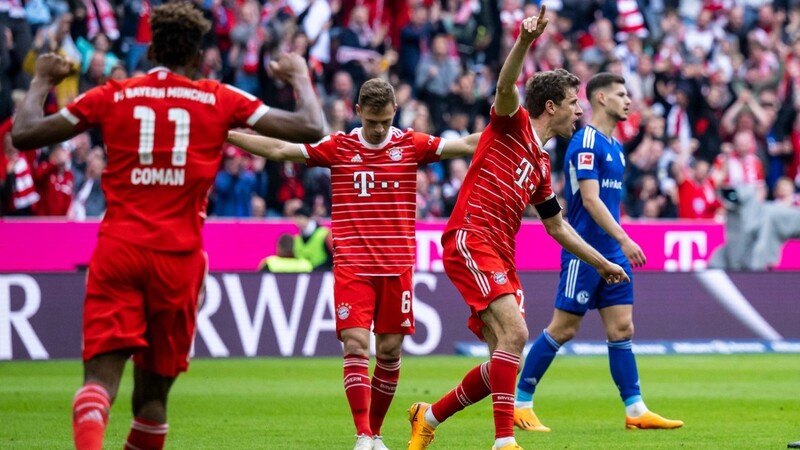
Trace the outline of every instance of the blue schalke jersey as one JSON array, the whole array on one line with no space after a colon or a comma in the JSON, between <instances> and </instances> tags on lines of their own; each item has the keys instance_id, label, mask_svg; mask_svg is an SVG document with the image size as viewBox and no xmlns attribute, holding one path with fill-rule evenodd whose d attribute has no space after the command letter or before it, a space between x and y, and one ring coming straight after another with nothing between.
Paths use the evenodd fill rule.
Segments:
<instances>
[{"instance_id":1,"label":"blue schalke jersey","mask_svg":"<svg viewBox=\"0 0 800 450\"><path fill-rule=\"evenodd\" d=\"M579 188L579 180L593 179L598 181L600 198L616 221L620 222L620 207L623 185L623 177L625 166L625 157L621 143L615 138L606 136L595 128L589 125L574 134L567 149L564 161L565 193L567 204L567 220L584 240L607 258L624 257L619 243L605 232L594 220L584 206ZM562 259L575 257L564 249Z\"/></svg>"}]
</instances>

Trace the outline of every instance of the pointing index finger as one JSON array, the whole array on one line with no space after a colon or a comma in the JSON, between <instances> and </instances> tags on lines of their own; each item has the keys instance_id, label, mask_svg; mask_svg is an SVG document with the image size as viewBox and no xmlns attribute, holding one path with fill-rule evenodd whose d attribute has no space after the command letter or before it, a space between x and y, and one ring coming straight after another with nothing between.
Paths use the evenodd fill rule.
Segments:
<instances>
[{"instance_id":1,"label":"pointing index finger","mask_svg":"<svg viewBox=\"0 0 800 450\"><path fill-rule=\"evenodd\" d=\"M543 3L542 3L537 19L537 25L543 23L545 19L546 7L547 6Z\"/></svg>"}]
</instances>

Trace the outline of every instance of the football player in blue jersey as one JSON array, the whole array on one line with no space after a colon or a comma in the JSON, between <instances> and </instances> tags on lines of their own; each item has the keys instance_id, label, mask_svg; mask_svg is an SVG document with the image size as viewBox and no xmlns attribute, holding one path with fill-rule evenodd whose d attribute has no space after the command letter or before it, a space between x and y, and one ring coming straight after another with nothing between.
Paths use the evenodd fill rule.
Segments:
<instances>
[{"instance_id":1,"label":"football player in blue jersey","mask_svg":"<svg viewBox=\"0 0 800 450\"><path fill-rule=\"evenodd\" d=\"M630 429L666 429L682 427L683 421L666 419L648 410L641 396L637 366L632 350L633 324L632 319L633 283L609 284L591 267L563 249L560 281L551 322L540 334L527 355L517 388L514 421L519 428L530 431L549 431L533 413L533 393L561 346L575 336L587 311L597 308L606 332L611 375L618 388L626 409L626 427ZM612 136L618 122L626 120L631 101L621 76L605 72L593 76L586 85L586 94L593 110L589 125L573 134L564 159L565 193L568 221L583 238L609 260L622 266L632 280L631 266L638 267L646 263L646 258L640 246L630 238L619 224L625 157L621 143Z\"/></svg>"}]
</instances>

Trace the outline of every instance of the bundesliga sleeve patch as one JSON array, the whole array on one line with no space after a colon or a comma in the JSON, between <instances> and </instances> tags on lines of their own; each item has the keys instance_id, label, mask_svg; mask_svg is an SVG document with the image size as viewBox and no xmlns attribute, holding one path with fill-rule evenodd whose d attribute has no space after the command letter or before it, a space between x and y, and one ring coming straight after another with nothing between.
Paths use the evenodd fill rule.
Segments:
<instances>
[{"instance_id":1,"label":"bundesliga sleeve patch","mask_svg":"<svg viewBox=\"0 0 800 450\"><path fill-rule=\"evenodd\" d=\"M578 170L594 170L594 154L589 152L583 152L578 154Z\"/></svg>"}]
</instances>

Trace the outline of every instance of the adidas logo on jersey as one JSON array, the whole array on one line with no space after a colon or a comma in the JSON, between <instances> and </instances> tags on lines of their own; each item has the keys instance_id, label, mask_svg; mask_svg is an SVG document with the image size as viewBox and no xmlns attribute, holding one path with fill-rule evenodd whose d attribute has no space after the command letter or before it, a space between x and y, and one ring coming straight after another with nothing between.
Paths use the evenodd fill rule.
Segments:
<instances>
[{"instance_id":1,"label":"adidas logo on jersey","mask_svg":"<svg viewBox=\"0 0 800 450\"><path fill-rule=\"evenodd\" d=\"M351 162L358 163L362 163L363 161L360 155L361 154L356 154L351 160Z\"/></svg>"},{"instance_id":2,"label":"adidas logo on jersey","mask_svg":"<svg viewBox=\"0 0 800 450\"><path fill-rule=\"evenodd\" d=\"M401 327L411 327L411 323L409 319L407 318L401 323Z\"/></svg>"},{"instance_id":3,"label":"adidas logo on jersey","mask_svg":"<svg viewBox=\"0 0 800 450\"><path fill-rule=\"evenodd\" d=\"M613 159L611 155L609 154L607 154L606 159L606 161L613 161Z\"/></svg>"}]
</instances>

